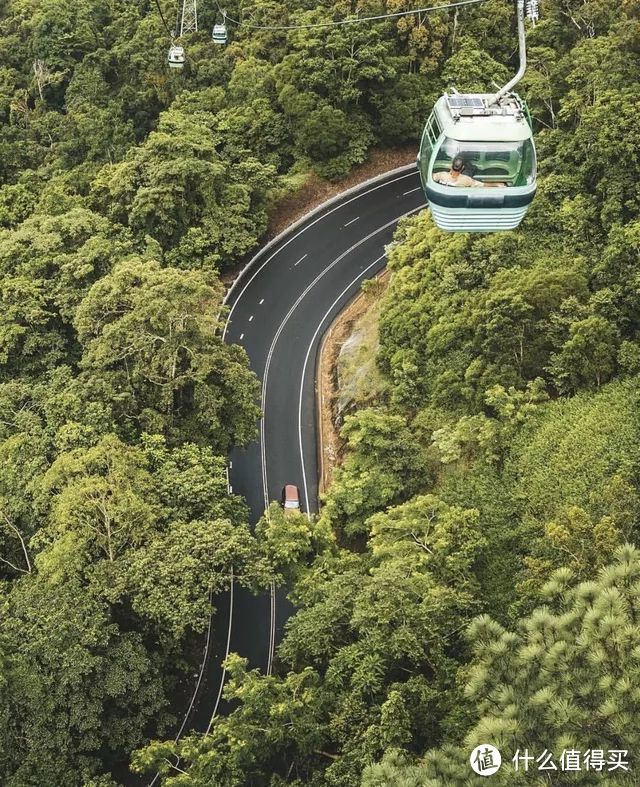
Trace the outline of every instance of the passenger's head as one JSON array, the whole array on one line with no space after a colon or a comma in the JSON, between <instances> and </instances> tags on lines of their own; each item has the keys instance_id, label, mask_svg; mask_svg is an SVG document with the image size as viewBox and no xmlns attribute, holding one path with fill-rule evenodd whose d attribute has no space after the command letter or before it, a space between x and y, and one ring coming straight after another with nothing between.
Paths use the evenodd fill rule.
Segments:
<instances>
[{"instance_id":1,"label":"passenger's head","mask_svg":"<svg viewBox=\"0 0 640 787\"><path fill-rule=\"evenodd\" d=\"M451 169L455 172L459 173L463 171L465 163L462 157L456 156L453 160L451 165Z\"/></svg>"}]
</instances>

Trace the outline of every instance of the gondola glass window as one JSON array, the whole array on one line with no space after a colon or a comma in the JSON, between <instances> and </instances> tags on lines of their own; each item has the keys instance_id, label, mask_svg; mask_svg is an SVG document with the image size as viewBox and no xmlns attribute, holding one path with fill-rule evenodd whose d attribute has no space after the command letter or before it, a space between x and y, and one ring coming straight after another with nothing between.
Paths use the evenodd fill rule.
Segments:
<instances>
[{"instance_id":1,"label":"gondola glass window","mask_svg":"<svg viewBox=\"0 0 640 787\"><path fill-rule=\"evenodd\" d=\"M490 232L516 228L523 219L536 191L536 155L526 106L516 94L510 94L491 104L492 94L445 94L438 101L424 129L418 159L422 184L437 226L448 231L472 231Z\"/></svg>"},{"instance_id":2,"label":"gondola glass window","mask_svg":"<svg viewBox=\"0 0 640 787\"><path fill-rule=\"evenodd\" d=\"M463 173L482 183L500 182L508 186L522 186L535 183L535 155L531 139L520 142L460 142L445 137L434 160L432 174L448 172L455 158L460 158L464 163Z\"/></svg>"}]
</instances>

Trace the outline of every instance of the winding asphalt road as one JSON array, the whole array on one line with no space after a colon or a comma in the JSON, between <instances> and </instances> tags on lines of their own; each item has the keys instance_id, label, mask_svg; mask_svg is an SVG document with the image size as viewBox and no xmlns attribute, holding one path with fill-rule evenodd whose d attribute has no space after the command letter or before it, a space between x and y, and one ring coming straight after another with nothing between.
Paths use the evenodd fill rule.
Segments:
<instances>
[{"instance_id":1,"label":"winding asphalt road","mask_svg":"<svg viewBox=\"0 0 640 787\"><path fill-rule=\"evenodd\" d=\"M244 346L252 368L262 382L262 418L259 439L245 450L234 450L230 460L230 482L233 492L243 495L250 506L252 523L256 523L270 501L279 499L285 483L297 484L301 491L303 510L312 513L318 511L318 472L316 434L315 373L317 355L322 336L336 316L359 290L362 280L375 276L385 265L385 246L390 243L399 218L423 209L425 203L416 168L389 173L383 180L366 185L313 214L262 254L236 284L230 301L225 340ZM229 649L249 658L250 665L270 673L274 650L291 609L282 592L258 599L236 587L231 617Z\"/></svg>"},{"instance_id":2,"label":"winding asphalt road","mask_svg":"<svg viewBox=\"0 0 640 787\"><path fill-rule=\"evenodd\" d=\"M399 219L426 207L416 167L410 165L352 190L311 214L262 250L236 281L228 299L229 314L224 331L225 341L245 347L251 367L262 382L260 438L245 450L235 450L230 458L229 475L230 490L247 498L254 526L271 500L279 500L283 485L293 483L301 489L303 509L310 514L318 510L318 471L316 433L315 372L317 355L323 334L347 303L358 293L362 280L373 277L386 265L385 248L391 241ZM222 692L226 675L218 666L231 651L248 658L250 666L271 674L274 651L292 609L282 589L256 598L231 581L231 592L216 599L216 623L211 639L208 633L202 665L193 696L175 740L188 730L209 731L212 717L223 710ZM147 787L156 787L157 773Z\"/></svg>"}]
</instances>

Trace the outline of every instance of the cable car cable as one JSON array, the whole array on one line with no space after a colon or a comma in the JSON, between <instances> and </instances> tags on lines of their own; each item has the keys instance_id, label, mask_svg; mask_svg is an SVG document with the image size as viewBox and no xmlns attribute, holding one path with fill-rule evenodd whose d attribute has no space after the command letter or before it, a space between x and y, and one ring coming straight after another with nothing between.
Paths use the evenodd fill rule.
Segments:
<instances>
[{"instance_id":1,"label":"cable car cable","mask_svg":"<svg viewBox=\"0 0 640 787\"><path fill-rule=\"evenodd\" d=\"M169 34L172 38L173 37L173 33L172 32L168 26L159 3L159 0L154 0L155 4L157 8L161 19L166 30Z\"/></svg>"},{"instance_id":2,"label":"cable car cable","mask_svg":"<svg viewBox=\"0 0 640 787\"><path fill-rule=\"evenodd\" d=\"M515 0L518 27L519 69L515 76L495 93L445 93L438 99L423 131L418 159L421 181L435 224L442 230L456 232L494 232L514 229L519 226L536 194L536 162L534 136L525 102L512 90L524 74L526 66L525 10L530 22L535 23L539 11L536 0Z\"/></svg>"},{"instance_id":3,"label":"cable car cable","mask_svg":"<svg viewBox=\"0 0 640 787\"><path fill-rule=\"evenodd\" d=\"M336 21L293 25L259 25L237 20L231 17L223 11L217 1L218 9L228 21L239 27L247 27L252 29L272 31L306 29L329 27L346 25L406 16L418 13L424 13L457 8L464 6L477 5L488 1L486 0L457 0L459 1L441 5L384 14L366 17L345 19Z\"/></svg>"}]
</instances>

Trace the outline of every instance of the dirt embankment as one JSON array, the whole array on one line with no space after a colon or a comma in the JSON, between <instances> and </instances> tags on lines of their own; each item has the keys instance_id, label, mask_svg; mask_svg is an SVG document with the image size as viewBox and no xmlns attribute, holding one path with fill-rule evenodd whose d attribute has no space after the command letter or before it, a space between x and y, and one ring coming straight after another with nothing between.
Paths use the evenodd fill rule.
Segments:
<instances>
[{"instance_id":1,"label":"dirt embankment","mask_svg":"<svg viewBox=\"0 0 640 787\"><path fill-rule=\"evenodd\" d=\"M389 280L389 274L386 269L350 302L334 321L322 339L316 372L318 418L319 464L319 485L321 494L328 488L335 468L341 463L344 447L340 432L344 417L354 406L370 404L382 390L384 383L375 365L375 357L378 345L378 333L377 329L381 300Z\"/></svg>"},{"instance_id":2,"label":"dirt embankment","mask_svg":"<svg viewBox=\"0 0 640 787\"><path fill-rule=\"evenodd\" d=\"M395 149L372 150L368 161L354 168L346 178L338 182L330 182L314 174L310 174L304 186L288 197L280 201L270 214L268 227L265 240L269 240L318 205L348 189L375 176L415 161L416 153L416 146L412 145Z\"/></svg>"}]
</instances>

